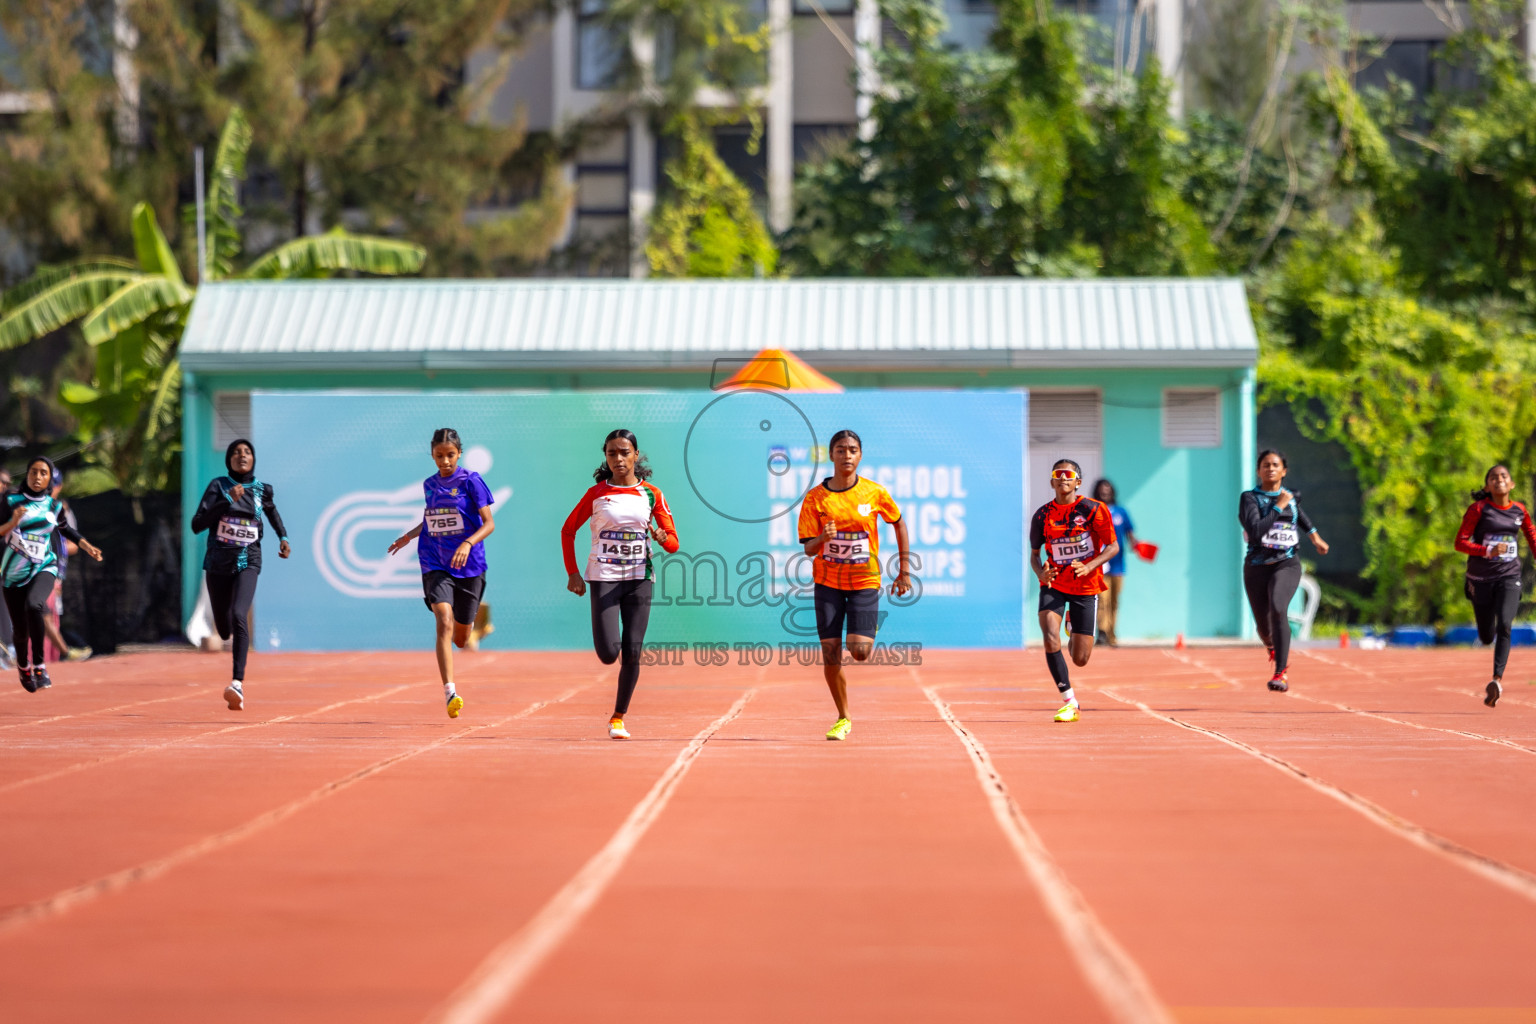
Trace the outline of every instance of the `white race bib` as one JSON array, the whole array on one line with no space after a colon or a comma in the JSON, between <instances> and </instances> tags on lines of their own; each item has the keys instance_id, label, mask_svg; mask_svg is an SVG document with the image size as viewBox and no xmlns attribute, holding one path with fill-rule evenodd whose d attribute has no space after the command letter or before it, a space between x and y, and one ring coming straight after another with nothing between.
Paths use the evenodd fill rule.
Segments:
<instances>
[{"instance_id":1,"label":"white race bib","mask_svg":"<svg viewBox=\"0 0 1536 1024\"><path fill-rule=\"evenodd\" d=\"M34 534L24 533L18 529L14 529L7 537L8 546L15 550L30 561L36 563L41 563L46 559L50 546L48 533Z\"/></svg>"},{"instance_id":2,"label":"white race bib","mask_svg":"<svg viewBox=\"0 0 1536 1024\"><path fill-rule=\"evenodd\" d=\"M1297 547L1299 543L1299 534L1296 524L1289 522L1275 522L1261 540L1262 547L1280 550L1284 550Z\"/></svg>"},{"instance_id":3,"label":"white race bib","mask_svg":"<svg viewBox=\"0 0 1536 1024\"><path fill-rule=\"evenodd\" d=\"M839 531L824 543L822 555L826 561L839 564L860 565L866 564L870 558L869 537L867 531Z\"/></svg>"},{"instance_id":4,"label":"white race bib","mask_svg":"<svg viewBox=\"0 0 1536 1024\"><path fill-rule=\"evenodd\" d=\"M599 532L596 548L597 562L616 565L643 565L648 555L648 538L646 532L604 530Z\"/></svg>"},{"instance_id":5,"label":"white race bib","mask_svg":"<svg viewBox=\"0 0 1536 1024\"><path fill-rule=\"evenodd\" d=\"M1517 556L1516 539L1514 535L1492 535L1484 538L1484 545L1488 553L1487 557L1492 560L1505 561L1513 561Z\"/></svg>"},{"instance_id":6,"label":"white race bib","mask_svg":"<svg viewBox=\"0 0 1536 1024\"><path fill-rule=\"evenodd\" d=\"M425 515L426 530L430 536L450 536L463 533L465 528L461 512L453 509L428 509Z\"/></svg>"},{"instance_id":7,"label":"white race bib","mask_svg":"<svg viewBox=\"0 0 1536 1024\"><path fill-rule=\"evenodd\" d=\"M223 543L243 548L255 543L259 537L258 525L251 520L228 516L220 518L216 530L216 539Z\"/></svg>"},{"instance_id":8,"label":"white race bib","mask_svg":"<svg viewBox=\"0 0 1536 1024\"><path fill-rule=\"evenodd\" d=\"M1050 559L1058 565L1069 565L1075 561L1091 558L1095 553L1096 546L1090 534L1084 532L1049 542Z\"/></svg>"}]
</instances>

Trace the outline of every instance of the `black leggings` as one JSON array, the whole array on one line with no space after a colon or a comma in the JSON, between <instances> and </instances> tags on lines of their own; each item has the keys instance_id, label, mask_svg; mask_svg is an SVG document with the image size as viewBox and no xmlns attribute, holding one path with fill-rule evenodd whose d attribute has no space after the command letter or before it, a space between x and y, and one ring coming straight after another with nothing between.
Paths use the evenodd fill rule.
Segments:
<instances>
[{"instance_id":1,"label":"black leggings","mask_svg":"<svg viewBox=\"0 0 1536 1024\"><path fill-rule=\"evenodd\" d=\"M250 642L249 629L249 617L260 571L251 566L232 574L207 572L206 577L215 626L221 638L227 641L233 634L233 681L243 681Z\"/></svg>"},{"instance_id":2,"label":"black leggings","mask_svg":"<svg viewBox=\"0 0 1536 1024\"><path fill-rule=\"evenodd\" d=\"M626 714L637 682L651 604L653 586L651 580L630 580L626 581L589 581L592 613L593 640L597 655L605 665L621 659L615 708L615 715Z\"/></svg>"},{"instance_id":3,"label":"black leggings","mask_svg":"<svg viewBox=\"0 0 1536 1024\"><path fill-rule=\"evenodd\" d=\"M1521 597L1521 583L1516 579L1486 581L1467 581L1466 592L1473 605L1479 638L1482 644L1494 644L1493 676L1500 679L1505 671L1511 644L1511 635Z\"/></svg>"},{"instance_id":4,"label":"black leggings","mask_svg":"<svg viewBox=\"0 0 1536 1024\"><path fill-rule=\"evenodd\" d=\"M37 573L29 583L3 589L5 603L12 625L18 667L25 668L29 665L28 645L30 640L30 663L40 668L45 664L44 646L45 640L44 619L47 603L56 582L56 576L51 571Z\"/></svg>"},{"instance_id":5,"label":"black leggings","mask_svg":"<svg viewBox=\"0 0 1536 1024\"><path fill-rule=\"evenodd\" d=\"M1291 636L1288 609L1302 576L1302 566L1295 557L1266 565L1244 565L1244 585L1260 638L1265 645L1274 651L1276 673L1283 672L1287 668Z\"/></svg>"}]
</instances>

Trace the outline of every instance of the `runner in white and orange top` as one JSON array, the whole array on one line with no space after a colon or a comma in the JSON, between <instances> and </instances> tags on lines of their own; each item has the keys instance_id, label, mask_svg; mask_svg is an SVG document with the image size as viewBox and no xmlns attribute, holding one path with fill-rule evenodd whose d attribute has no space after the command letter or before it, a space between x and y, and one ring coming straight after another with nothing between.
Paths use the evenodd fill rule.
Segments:
<instances>
[{"instance_id":1,"label":"runner in white and orange top","mask_svg":"<svg viewBox=\"0 0 1536 1024\"><path fill-rule=\"evenodd\" d=\"M652 597L653 577L650 542L654 541L670 554L680 548L672 515L660 490L647 481L651 474L633 433L621 428L610 433L604 443L605 462L593 473L596 482L577 503L562 528L562 548L568 575L567 589L581 597L591 584L592 631L597 654L605 665L621 660L614 713L609 724L610 738L629 739L624 720L637 682ZM590 519L591 546L584 574L578 571L574 542L577 530Z\"/></svg>"},{"instance_id":2,"label":"runner in white and orange top","mask_svg":"<svg viewBox=\"0 0 1536 1024\"><path fill-rule=\"evenodd\" d=\"M798 533L806 555L813 558L814 607L825 677L839 716L826 735L828 740L844 741L852 730L847 705L847 681L842 669L843 636L846 625L848 652L856 662L870 658L879 620L878 606L881 584L878 527L879 518L894 526L899 554L899 570L891 588L893 595L905 595L910 588L908 532L899 508L885 487L856 473L862 457L861 439L850 429L834 433L828 448L834 474L806 493L801 505Z\"/></svg>"}]
</instances>

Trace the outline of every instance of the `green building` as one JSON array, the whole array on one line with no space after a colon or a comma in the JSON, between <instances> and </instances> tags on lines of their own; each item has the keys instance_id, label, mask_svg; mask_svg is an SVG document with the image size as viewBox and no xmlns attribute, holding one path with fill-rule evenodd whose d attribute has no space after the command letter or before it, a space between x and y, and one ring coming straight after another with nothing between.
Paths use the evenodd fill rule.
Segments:
<instances>
[{"instance_id":1,"label":"green building","mask_svg":"<svg viewBox=\"0 0 1536 1024\"><path fill-rule=\"evenodd\" d=\"M246 434L262 447L263 423L252 423L252 394L280 392L329 403L338 394L511 392L534 393L704 392L762 348L786 348L849 389L1026 391L1020 506L972 511L971 515L1010 517L1023 532L1031 511L1048 498L1049 466L1057 457L1075 458L1090 483L1102 475L1113 481L1139 535L1161 549L1154 564L1129 558L1119 633L1122 639L1252 635L1240 582L1241 538L1235 517L1238 493L1251 484L1255 449L1254 385L1257 344L1242 284L1227 279L1032 280L863 280L641 281L606 280L352 281L208 284L200 289L180 353L184 370L184 505L188 519L208 479L221 474L227 441ZM183 597L188 610L196 599L203 541L187 534ZM1032 625L1036 590L1032 577L1025 581L1020 619Z\"/></svg>"}]
</instances>

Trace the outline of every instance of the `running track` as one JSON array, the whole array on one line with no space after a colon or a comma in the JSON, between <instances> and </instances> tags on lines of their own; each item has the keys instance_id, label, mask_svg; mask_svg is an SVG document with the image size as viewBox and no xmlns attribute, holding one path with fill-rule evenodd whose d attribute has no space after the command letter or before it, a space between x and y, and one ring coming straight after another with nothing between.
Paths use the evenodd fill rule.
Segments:
<instances>
[{"instance_id":1,"label":"running track","mask_svg":"<svg viewBox=\"0 0 1536 1024\"><path fill-rule=\"evenodd\" d=\"M0 690L0 1020L21 1022L922 1021L1146 1021L1191 1024L1440 1024L1536 1022L1536 657L1516 650L1506 700L1491 712L1476 699L1489 657L1481 651L1298 652L1291 695L1269 695L1256 649L1103 651L1073 677L1086 706L1081 723L1060 726L1040 653L926 653L921 667L863 667L851 675L855 733L844 745L821 739L833 716L817 670L795 667L647 668L631 716L632 742L605 739L613 676L588 655L461 654L462 719L445 718L429 654L253 655L247 711L227 712L219 698L225 659L188 654L129 655L58 667L52 691Z\"/></svg>"}]
</instances>

